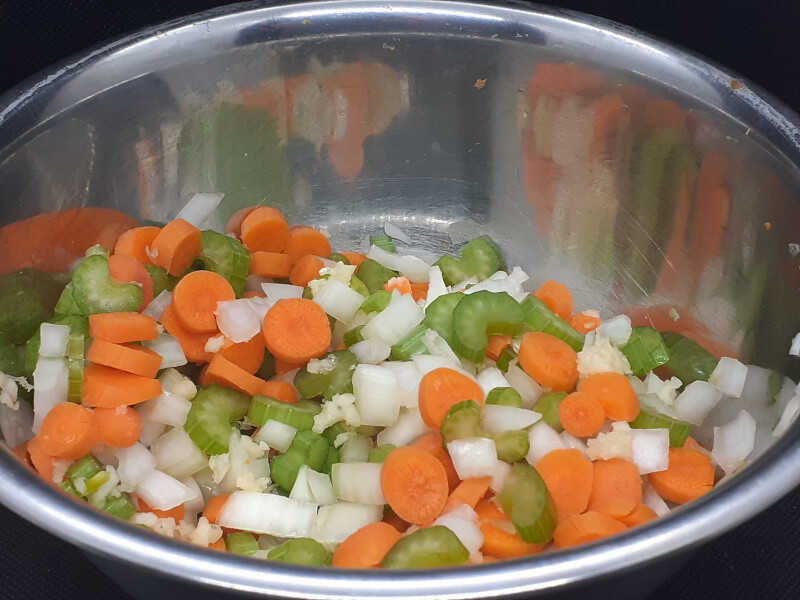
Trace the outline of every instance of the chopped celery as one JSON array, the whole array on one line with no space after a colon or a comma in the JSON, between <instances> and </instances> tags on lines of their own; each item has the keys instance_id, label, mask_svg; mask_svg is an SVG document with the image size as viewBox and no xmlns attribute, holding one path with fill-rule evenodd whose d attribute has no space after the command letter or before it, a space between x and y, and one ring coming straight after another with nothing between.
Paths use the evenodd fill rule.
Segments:
<instances>
[{"instance_id":1,"label":"chopped celery","mask_svg":"<svg viewBox=\"0 0 800 600\"><path fill-rule=\"evenodd\" d=\"M69 337L67 357L68 361L68 400L72 402L81 402L85 362L84 349L84 335L78 330L71 328Z\"/></svg>"},{"instance_id":2,"label":"chopped celery","mask_svg":"<svg viewBox=\"0 0 800 600\"><path fill-rule=\"evenodd\" d=\"M340 422L335 423L323 431L323 435L332 447L336 439L340 434L352 431L352 428L347 427L343 421L338 421Z\"/></svg>"},{"instance_id":3,"label":"chopped celery","mask_svg":"<svg viewBox=\"0 0 800 600\"><path fill-rule=\"evenodd\" d=\"M110 278L108 260L99 254L87 258L77 267L72 276L73 297L79 309L85 315L110 312L137 312L141 305L143 296L142 289L138 285L130 283L116 283Z\"/></svg>"},{"instance_id":4,"label":"chopped celery","mask_svg":"<svg viewBox=\"0 0 800 600\"><path fill-rule=\"evenodd\" d=\"M54 311L55 315L81 315L82 311L75 301L73 294L73 286L70 281L63 290L55 306Z\"/></svg>"},{"instance_id":5,"label":"chopped celery","mask_svg":"<svg viewBox=\"0 0 800 600\"><path fill-rule=\"evenodd\" d=\"M79 492L77 490L74 485L70 479L65 479L60 485L61 490L74 497L80 499L84 499L84 496Z\"/></svg>"},{"instance_id":6,"label":"chopped celery","mask_svg":"<svg viewBox=\"0 0 800 600\"><path fill-rule=\"evenodd\" d=\"M393 237L386 234L379 234L377 235L370 236L369 241L370 245L376 246L388 252L395 253L397 252Z\"/></svg>"},{"instance_id":7,"label":"chopped celery","mask_svg":"<svg viewBox=\"0 0 800 600\"><path fill-rule=\"evenodd\" d=\"M452 321L452 348L459 356L473 362L480 362L485 360L489 335L502 334L514 336L520 334L523 328L523 310L519 303L506 292L492 292L483 290L466 296L454 307Z\"/></svg>"},{"instance_id":8,"label":"chopped celery","mask_svg":"<svg viewBox=\"0 0 800 600\"><path fill-rule=\"evenodd\" d=\"M124 492L117 497L109 496L105 502L102 510L112 515L125 520L129 519L136 513L136 509L128 494Z\"/></svg>"},{"instance_id":9,"label":"chopped celery","mask_svg":"<svg viewBox=\"0 0 800 600\"><path fill-rule=\"evenodd\" d=\"M645 327L633 327L629 340L620 349L627 359L634 375L643 376L655 368L665 364L669 361L669 353L659 332L653 328Z\"/></svg>"},{"instance_id":10,"label":"chopped celery","mask_svg":"<svg viewBox=\"0 0 800 600\"><path fill-rule=\"evenodd\" d=\"M292 489L301 468L305 463L301 454L288 452L274 457L270 461L270 474L272 481L288 494Z\"/></svg>"},{"instance_id":11,"label":"chopped celery","mask_svg":"<svg viewBox=\"0 0 800 600\"><path fill-rule=\"evenodd\" d=\"M519 408L523 408L523 401L518 391L512 387L497 387L492 389L491 389L486 398L486 404L491 404L509 406Z\"/></svg>"},{"instance_id":12,"label":"chopped celery","mask_svg":"<svg viewBox=\"0 0 800 600\"><path fill-rule=\"evenodd\" d=\"M339 449L329 445L328 451L325 462L323 466L322 472L331 475L332 471L332 465L341 462L341 454Z\"/></svg>"},{"instance_id":13,"label":"chopped celery","mask_svg":"<svg viewBox=\"0 0 800 600\"><path fill-rule=\"evenodd\" d=\"M497 498L504 512L511 520L523 541L530 543L546 543L550 541L556 526L556 509L552 498L542 478L534 468L525 462L519 462L513 465L510 474Z\"/></svg>"},{"instance_id":14,"label":"chopped celery","mask_svg":"<svg viewBox=\"0 0 800 600\"><path fill-rule=\"evenodd\" d=\"M530 444L528 432L523 430L510 430L508 431L492 434L489 437L494 440L498 459L511 464L524 460L530 448Z\"/></svg>"},{"instance_id":15,"label":"chopped celery","mask_svg":"<svg viewBox=\"0 0 800 600\"><path fill-rule=\"evenodd\" d=\"M475 276L479 281L485 279L497 271L507 269L504 257L496 243L488 236L482 236L467 243L460 251L460 260L446 254L433 264L440 267L446 285L454 285Z\"/></svg>"},{"instance_id":16,"label":"chopped celery","mask_svg":"<svg viewBox=\"0 0 800 600\"><path fill-rule=\"evenodd\" d=\"M388 306L391 300L391 293L383 289L379 289L374 292L365 299L360 308L365 314L369 314L373 312L381 312Z\"/></svg>"},{"instance_id":17,"label":"chopped celery","mask_svg":"<svg viewBox=\"0 0 800 600\"><path fill-rule=\"evenodd\" d=\"M449 528L439 525L420 529L398 540L382 560L381 564L382 568L421 568L455 566L466 564L469 558L469 552L464 546L459 539Z\"/></svg>"},{"instance_id":18,"label":"chopped celery","mask_svg":"<svg viewBox=\"0 0 800 600\"><path fill-rule=\"evenodd\" d=\"M25 348L24 367L25 373L29 378L35 369L39 354L40 342L40 334L38 328L36 332L28 341ZM89 329L87 317L80 315L60 315L48 322L55 324L69 325L71 334L73 332L82 334L84 338L88 337Z\"/></svg>"},{"instance_id":19,"label":"chopped celery","mask_svg":"<svg viewBox=\"0 0 800 600\"><path fill-rule=\"evenodd\" d=\"M103 256L104 258L108 258L110 255L110 250L107 248L99 244L95 244L87 249L85 252L85 257L97 255Z\"/></svg>"},{"instance_id":20,"label":"chopped celery","mask_svg":"<svg viewBox=\"0 0 800 600\"><path fill-rule=\"evenodd\" d=\"M109 473L104 470L100 471L90 478L86 479L86 486L87 494L92 494L99 490L101 486L109 481L110 477Z\"/></svg>"},{"instance_id":21,"label":"chopped celery","mask_svg":"<svg viewBox=\"0 0 800 600\"><path fill-rule=\"evenodd\" d=\"M766 404L769 406L774 405L782 387L782 376L780 372L773 369L768 376L767 391L767 400Z\"/></svg>"},{"instance_id":22,"label":"chopped celery","mask_svg":"<svg viewBox=\"0 0 800 600\"><path fill-rule=\"evenodd\" d=\"M71 465L65 475L71 482L79 478L89 480L103 470L102 465L91 455L86 455Z\"/></svg>"},{"instance_id":23,"label":"chopped celery","mask_svg":"<svg viewBox=\"0 0 800 600\"><path fill-rule=\"evenodd\" d=\"M312 469L319 472L324 466L328 451L329 446L327 440L321 435L308 431L298 431L293 440L287 453L294 453L304 458L304 462Z\"/></svg>"},{"instance_id":24,"label":"chopped celery","mask_svg":"<svg viewBox=\"0 0 800 600\"><path fill-rule=\"evenodd\" d=\"M370 291L365 284L360 278L355 275L352 275L349 282L349 287L361 295L366 298L370 295Z\"/></svg>"},{"instance_id":25,"label":"chopped celery","mask_svg":"<svg viewBox=\"0 0 800 600\"><path fill-rule=\"evenodd\" d=\"M227 551L236 554L244 556L252 556L259 548L257 539L253 534L243 531L236 531L227 534L224 539Z\"/></svg>"},{"instance_id":26,"label":"chopped celery","mask_svg":"<svg viewBox=\"0 0 800 600\"><path fill-rule=\"evenodd\" d=\"M436 331L449 345L453 346L453 314L456 307L466 295L461 292L453 292L455 293L445 294L435 299L426 309L423 324Z\"/></svg>"},{"instance_id":27,"label":"chopped celery","mask_svg":"<svg viewBox=\"0 0 800 600\"><path fill-rule=\"evenodd\" d=\"M559 433L563 431L563 426L561 425L558 412L560 404L567 395L567 392L549 392L542 394L533 409L536 412L542 414L542 420L553 429Z\"/></svg>"},{"instance_id":28,"label":"chopped celery","mask_svg":"<svg viewBox=\"0 0 800 600\"><path fill-rule=\"evenodd\" d=\"M0 331L5 342L13 344L22 344L37 332L41 323L53 317L54 310L64 285L59 283L49 274L30 268L0 275Z\"/></svg>"},{"instance_id":29,"label":"chopped celery","mask_svg":"<svg viewBox=\"0 0 800 600\"><path fill-rule=\"evenodd\" d=\"M258 426L262 426L269 420L280 422L300 430L311 430L314 423L314 418L321 410L319 403L305 400L292 404L284 402L265 396L257 395L252 398L247 416L248 420Z\"/></svg>"},{"instance_id":30,"label":"chopped celery","mask_svg":"<svg viewBox=\"0 0 800 600\"><path fill-rule=\"evenodd\" d=\"M665 428L669 430L669 434L670 446L677 447L683 447L691 429L691 424L663 415L655 414L642 409L635 420L630 423L630 427L638 429L652 429Z\"/></svg>"},{"instance_id":31,"label":"chopped celery","mask_svg":"<svg viewBox=\"0 0 800 600\"><path fill-rule=\"evenodd\" d=\"M504 373L507 373L510 366L511 361L517 358L517 353L510 347L505 348L496 361L496 365L499 370Z\"/></svg>"},{"instance_id":32,"label":"chopped celery","mask_svg":"<svg viewBox=\"0 0 800 600\"><path fill-rule=\"evenodd\" d=\"M397 272L387 268L372 259L367 259L358 266L358 276L372 295L379 290L392 278L398 276Z\"/></svg>"},{"instance_id":33,"label":"chopped celery","mask_svg":"<svg viewBox=\"0 0 800 600\"><path fill-rule=\"evenodd\" d=\"M678 377L685 386L695 381L708 381L711 374L716 367L718 362L715 357L698 343L678 333L672 332L662 332L661 336L668 352L669 359L666 365L674 376Z\"/></svg>"},{"instance_id":34,"label":"chopped celery","mask_svg":"<svg viewBox=\"0 0 800 600\"><path fill-rule=\"evenodd\" d=\"M352 392L352 375L357 363L355 355L348 350L341 350L326 354L315 363L323 373L309 373L309 364L302 367L295 376L294 385L302 396L306 398L312 398L320 396L330 399L336 394Z\"/></svg>"},{"instance_id":35,"label":"chopped celery","mask_svg":"<svg viewBox=\"0 0 800 600\"><path fill-rule=\"evenodd\" d=\"M153 282L154 289L153 290L154 298L164 291L172 291L178 280L169 275L164 268L153 265L143 265L150 275Z\"/></svg>"},{"instance_id":36,"label":"chopped celery","mask_svg":"<svg viewBox=\"0 0 800 600\"><path fill-rule=\"evenodd\" d=\"M463 438L478 437L482 435L480 425L480 417L481 413L479 404L474 400L465 400L451 406L442 422L440 426L440 432L444 443Z\"/></svg>"},{"instance_id":37,"label":"chopped celery","mask_svg":"<svg viewBox=\"0 0 800 600\"><path fill-rule=\"evenodd\" d=\"M424 343L422 338L429 329L425 324L420 324L413 329L401 340L391 347L391 360L406 361L410 360L413 356L423 354L429 354L428 348Z\"/></svg>"},{"instance_id":38,"label":"chopped celery","mask_svg":"<svg viewBox=\"0 0 800 600\"><path fill-rule=\"evenodd\" d=\"M383 463L388 455L397 447L392 444L383 444L376 447L371 450L368 457L368 462L375 463Z\"/></svg>"},{"instance_id":39,"label":"chopped celery","mask_svg":"<svg viewBox=\"0 0 800 600\"><path fill-rule=\"evenodd\" d=\"M328 260L331 260L335 262L341 262L346 265L350 265L350 261L347 257L340 253L332 253L328 256Z\"/></svg>"},{"instance_id":40,"label":"chopped celery","mask_svg":"<svg viewBox=\"0 0 800 600\"><path fill-rule=\"evenodd\" d=\"M576 330L549 309L545 303L533 295L528 295L521 304L524 312L525 325L532 331L537 331L547 333L564 341L576 351L580 351L583 347L585 336Z\"/></svg>"},{"instance_id":41,"label":"chopped celery","mask_svg":"<svg viewBox=\"0 0 800 600\"><path fill-rule=\"evenodd\" d=\"M363 325L359 325L353 329L349 330L344 334L343 339L343 344L348 348L364 339L362 333Z\"/></svg>"},{"instance_id":42,"label":"chopped celery","mask_svg":"<svg viewBox=\"0 0 800 600\"><path fill-rule=\"evenodd\" d=\"M200 259L207 270L215 272L227 279L233 288L237 297L241 297L248 276L251 257L250 252L242 243L232 237L212 231L202 231Z\"/></svg>"},{"instance_id":43,"label":"chopped celery","mask_svg":"<svg viewBox=\"0 0 800 600\"><path fill-rule=\"evenodd\" d=\"M244 394L228 388L213 384L205 388L200 388L192 401L192 405L187 416L184 427L194 443L206 454L222 454L228 451L230 434L233 422L243 418L247 413L250 403L250 398Z\"/></svg>"},{"instance_id":44,"label":"chopped celery","mask_svg":"<svg viewBox=\"0 0 800 600\"><path fill-rule=\"evenodd\" d=\"M295 538L286 541L271 550L267 556L269 560L286 563L309 566L326 566L331 564L331 554L324 546L315 540L310 538Z\"/></svg>"}]
</instances>

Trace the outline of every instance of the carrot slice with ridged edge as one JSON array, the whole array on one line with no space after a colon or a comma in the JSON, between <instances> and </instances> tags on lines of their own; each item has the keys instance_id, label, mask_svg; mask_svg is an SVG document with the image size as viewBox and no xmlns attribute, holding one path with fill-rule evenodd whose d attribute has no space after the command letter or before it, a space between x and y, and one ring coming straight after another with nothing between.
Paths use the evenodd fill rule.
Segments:
<instances>
[{"instance_id":1,"label":"carrot slice with ridged edge","mask_svg":"<svg viewBox=\"0 0 800 600\"><path fill-rule=\"evenodd\" d=\"M380 477L382 491L390 507L401 519L420 526L431 522L443 511L448 495L448 485L446 472L441 463L429 453L413 447L405 446L394 449L384 461Z\"/></svg>"}]
</instances>

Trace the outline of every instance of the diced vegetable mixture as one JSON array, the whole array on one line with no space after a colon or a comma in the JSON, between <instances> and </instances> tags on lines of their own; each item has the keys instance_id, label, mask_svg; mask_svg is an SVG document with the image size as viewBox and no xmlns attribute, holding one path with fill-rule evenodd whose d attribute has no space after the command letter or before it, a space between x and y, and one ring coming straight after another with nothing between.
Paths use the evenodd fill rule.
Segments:
<instances>
[{"instance_id":1,"label":"diced vegetable mixture","mask_svg":"<svg viewBox=\"0 0 800 600\"><path fill-rule=\"evenodd\" d=\"M414 256L413 246L380 232L371 238L367 254L332 247L321 230L290 224L278 209L259 205L234 214L225 233L200 230L214 203L204 194L167 225L127 228L111 247L92 245L70 275L25 269L0 278L0 426L6 443L48 483L96 508L169 537L218 550L265 559L311 566L409 568L461 565L536 554L594 541L645 523L709 492L721 478L740 469L755 447L756 421L747 410L713 431L713 444L703 445L691 436L717 406L741 397L751 370L733 357L718 358L684 335L633 325L629 317L576 308L570 290L556 281L531 282L519 266L510 269L498 244L481 236L431 265ZM791 381L769 377L769 402L782 394L786 408L774 434L784 432L797 415L800 398Z\"/></svg>"}]
</instances>

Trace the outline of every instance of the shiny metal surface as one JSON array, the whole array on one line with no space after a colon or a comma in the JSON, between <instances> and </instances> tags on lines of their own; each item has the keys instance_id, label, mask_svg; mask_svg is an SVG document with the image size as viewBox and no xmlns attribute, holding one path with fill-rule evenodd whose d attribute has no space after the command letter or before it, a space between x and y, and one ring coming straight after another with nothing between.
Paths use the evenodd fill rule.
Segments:
<instances>
[{"instance_id":1,"label":"shiny metal surface","mask_svg":"<svg viewBox=\"0 0 800 600\"><path fill-rule=\"evenodd\" d=\"M85 54L3 98L0 108L0 226L56 208L97 205L114 207L141 218L162 221L174 216L192 191L224 191L223 219L240 207L264 201L282 208L292 221L326 226L335 248L357 247L386 220L403 228L430 257L479 233L490 233L535 282L557 277L576 291L576 306L633 313L639 321L688 332L718 350L762 366L786 370L788 342L800 326L800 260L788 253L788 244L800 241L800 120L755 87L693 57L620 26L571 13L439 1L380 2L345 0L281 6L238 5L141 32ZM796 427L749 468L716 491L662 520L591 547L469 569L400 573L359 573L293 568L211 553L157 537L91 511L50 490L4 453L0 453L0 500L23 517L80 546L170 576L228 590L293 597L475 598L569 587L577 582L652 562L713 537L762 510L800 482L800 443Z\"/></svg>"}]
</instances>

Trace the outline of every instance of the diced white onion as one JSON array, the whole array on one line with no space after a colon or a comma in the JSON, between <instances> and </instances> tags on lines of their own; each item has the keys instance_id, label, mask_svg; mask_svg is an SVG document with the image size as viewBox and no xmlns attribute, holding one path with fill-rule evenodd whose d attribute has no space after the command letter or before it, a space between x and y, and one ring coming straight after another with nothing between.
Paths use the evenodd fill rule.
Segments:
<instances>
[{"instance_id":1,"label":"diced white onion","mask_svg":"<svg viewBox=\"0 0 800 600\"><path fill-rule=\"evenodd\" d=\"M182 219L199 228L203 229L203 226L211 215L216 211L219 204L224 195L223 193L195 193L177 214L175 219Z\"/></svg>"},{"instance_id":2,"label":"diced white onion","mask_svg":"<svg viewBox=\"0 0 800 600\"><path fill-rule=\"evenodd\" d=\"M121 481L132 490L148 475L156 469L156 461L154 456L142 444L138 442L127 448L114 448L112 450L118 461L117 473Z\"/></svg>"},{"instance_id":3,"label":"diced white onion","mask_svg":"<svg viewBox=\"0 0 800 600\"><path fill-rule=\"evenodd\" d=\"M341 462L331 465L331 479L335 496L342 501L366 504L385 505L386 501L382 491L380 478L382 463L356 462Z\"/></svg>"},{"instance_id":4,"label":"diced white onion","mask_svg":"<svg viewBox=\"0 0 800 600\"><path fill-rule=\"evenodd\" d=\"M498 271L482 281L464 290L464 293L469 294L484 290L496 293L501 292L506 292L517 301L520 302L529 294L523 289L522 285L529 280L529 276L519 267L515 267L509 275L503 271Z\"/></svg>"},{"instance_id":5,"label":"diced white onion","mask_svg":"<svg viewBox=\"0 0 800 600\"><path fill-rule=\"evenodd\" d=\"M510 406L486 404L481 411L481 421L483 429L488 433L500 433L505 431L526 429L541 419L543 415L534 411Z\"/></svg>"},{"instance_id":6,"label":"diced white onion","mask_svg":"<svg viewBox=\"0 0 800 600\"><path fill-rule=\"evenodd\" d=\"M262 290L271 301L276 302L283 299L302 298L304 287L287 284L281 284L268 282L261 285Z\"/></svg>"},{"instance_id":7,"label":"diced white onion","mask_svg":"<svg viewBox=\"0 0 800 600\"><path fill-rule=\"evenodd\" d=\"M351 321L365 299L362 295L345 284L331 277L321 287L315 294L313 300L330 316L344 323Z\"/></svg>"},{"instance_id":8,"label":"diced white onion","mask_svg":"<svg viewBox=\"0 0 800 600\"><path fill-rule=\"evenodd\" d=\"M461 360L455 353L443 337L433 329L429 329L421 336L421 341L428 351L431 356L440 356L449 359L455 364L462 364Z\"/></svg>"},{"instance_id":9,"label":"diced white onion","mask_svg":"<svg viewBox=\"0 0 800 600\"><path fill-rule=\"evenodd\" d=\"M269 310L274 306L275 302L267 298L257 296L246 299L249 304L250 308L256 316L259 323L263 325L264 318Z\"/></svg>"},{"instance_id":10,"label":"diced white onion","mask_svg":"<svg viewBox=\"0 0 800 600\"><path fill-rule=\"evenodd\" d=\"M700 425L708 414L711 412L720 400L722 395L721 391L710 383L702 381L696 381L689 384L682 393L678 395L674 403L674 409L679 419L695 425Z\"/></svg>"},{"instance_id":11,"label":"diced white onion","mask_svg":"<svg viewBox=\"0 0 800 600\"><path fill-rule=\"evenodd\" d=\"M460 372L465 372L462 368L460 362L457 363L449 358L441 356L421 355L412 356L412 362L418 370L420 379L432 371L441 368L448 368L456 370Z\"/></svg>"},{"instance_id":12,"label":"diced white onion","mask_svg":"<svg viewBox=\"0 0 800 600\"><path fill-rule=\"evenodd\" d=\"M621 314L601 322L595 330L597 336L605 338L615 346L620 347L627 343L632 332L631 318L626 315Z\"/></svg>"},{"instance_id":13,"label":"diced white onion","mask_svg":"<svg viewBox=\"0 0 800 600\"><path fill-rule=\"evenodd\" d=\"M34 412L32 431L37 434L44 418L55 405L67 401L68 389L68 372L66 360L62 358L39 358L33 374L34 384L34 400L33 404Z\"/></svg>"},{"instance_id":14,"label":"diced white onion","mask_svg":"<svg viewBox=\"0 0 800 600\"><path fill-rule=\"evenodd\" d=\"M340 456L341 462L366 462L373 445L370 437L352 432L343 435L345 439L340 448Z\"/></svg>"},{"instance_id":15,"label":"diced white onion","mask_svg":"<svg viewBox=\"0 0 800 600\"><path fill-rule=\"evenodd\" d=\"M184 504L185 514L184 520L186 520L193 524L196 524L197 518L197 514L203 510L205 504L202 492L196 480L192 476L178 480L195 494L194 498L185 502Z\"/></svg>"},{"instance_id":16,"label":"diced white onion","mask_svg":"<svg viewBox=\"0 0 800 600\"><path fill-rule=\"evenodd\" d=\"M526 458L527 462L535 467L539 460L552 450L559 449L565 449L567 446L558 433L543 421L539 421L529 429L529 436L530 448Z\"/></svg>"},{"instance_id":17,"label":"diced white onion","mask_svg":"<svg viewBox=\"0 0 800 600\"><path fill-rule=\"evenodd\" d=\"M297 432L297 429L287 424L275 420L269 419L258 431L252 438L258 442L264 442L269 446L282 453L287 451Z\"/></svg>"},{"instance_id":18,"label":"diced white onion","mask_svg":"<svg viewBox=\"0 0 800 600\"><path fill-rule=\"evenodd\" d=\"M340 502L336 504L321 507L308 536L325 544L337 544L342 542L354 532L371 523L381 520L383 516L383 506L351 503L345 502Z\"/></svg>"},{"instance_id":19,"label":"diced white onion","mask_svg":"<svg viewBox=\"0 0 800 600\"><path fill-rule=\"evenodd\" d=\"M478 520L477 515L473 509L465 504L462 504L456 508L441 515L434 521L433 526L443 526L448 528L455 534L470 554L478 552L483 544L484 536L477 523Z\"/></svg>"},{"instance_id":20,"label":"diced white onion","mask_svg":"<svg viewBox=\"0 0 800 600\"><path fill-rule=\"evenodd\" d=\"M448 293L448 289L444 281L440 266L433 265L429 270L429 285L425 303L426 309L435 300L439 297Z\"/></svg>"},{"instance_id":21,"label":"diced white onion","mask_svg":"<svg viewBox=\"0 0 800 600\"><path fill-rule=\"evenodd\" d=\"M496 367L489 367L479 372L476 378L485 395L488 395L491 390L498 387L509 387L509 383L505 378L502 372Z\"/></svg>"},{"instance_id":22,"label":"diced white onion","mask_svg":"<svg viewBox=\"0 0 800 600\"><path fill-rule=\"evenodd\" d=\"M218 302L215 313L217 325L222 334L235 343L247 342L260 332L262 324L248 299L235 300Z\"/></svg>"},{"instance_id":23,"label":"diced white onion","mask_svg":"<svg viewBox=\"0 0 800 600\"><path fill-rule=\"evenodd\" d=\"M459 478L463 480L468 478L490 476L494 474L496 468L497 458L496 448L494 440L481 437L456 439L447 444L447 449Z\"/></svg>"},{"instance_id":24,"label":"diced white onion","mask_svg":"<svg viewBox=\"0 0 800 600\"><path fill-rule=\"evenodd\" d=\"M170 476L180 479L190 476L208 466L208 458L194 443L183 427L175 427L153 442L151 446L151 451L156 461L157 468Z\"/></svg>"},{"instance_id":25,"label":"diced white onion","mask_svg":"<svg viewBox=\"0 0 800 600\"><path fill-rule=\"evenodd\" d=\"M756 423L753 417L745 410L741 410L735 419L720 427L715 427L712 455L717 464L727 473L733 473L751 453L755 445Z\"/></svg>"},{"instance_id":26,"label":"diced white onion","mask_svg":"<svg viewBox=\"0 0 800 600\"><path fill-rule=\"evenodd\" d=\"M400 395L400 403L402 407L413 407L418 406L418 398L419 384L422 377L414 362L387 361L381 364L382 367L388 369L395 374L398 384L398 392Z\"/></svg>"},{"instance_id":27,"label":"diced white onion","mask_svg":"<svg viewBox=\"0 0 800 600\"><path fill-rule=\"evenodd\" d=\"M193 399L197 392L197 388L191 379L182 374L173 368L167 368L159 375L158 379L162 387L162 390L171 393L187 400Z\"/></svg>"},{"instance_id":28,"label":"diced white onion","mask_svg":"<svg viewBox=\"0 0 800 600\"><path fill-rule=\"evenodd\" d=\"M367 254L367 257L390 269L398 271L402 275L406 277L413 283L423 283L428 282L430 266L425 261L413 256L406 256L386 251L372 244Z\"/></svg>"},{"instance_id":29,"label":"diced white onion","mask_svg":"<svg viewBox=\"0 0 800 600\"><path fill-rule=\"evenodd\" d=\"M289 497L292 499L316 504L320 506L334 504L338 501L334 493L330 477L325 473L320 473L311 469L306 465L302 465L299 471L296 480Z\"/></svg>"},{"instance_id":30,"label":"diced white onion","mask_svg":"<svg viewBox=\"0 0 800 600\"><path fill-rule=\"evenodd\" d=\"M543 392L542 387L515 364L510 366L505 376L505 378L510 386L516 389L520 395L523 402L523 407L527 409L533 408Z\"/></svg>"},{"instance_id":31,"label":"diced white onion","mask_svg":"<svg viewBox=\"0 0 800 600\"><path fill-rule=\"evenodd\" d=\"M645 483L643 491L643 503L652 509L658 516L662 516L670 512L670 510L667 504L649 483Z\"/></svg>"},{"instance_id":32,"label":"diced white onion","mask_svg":"<svg viewBox=\"0 0 800 600\"><path fill-rule=\"evenodd\" d=\"M407 244L411 244L411 240L407 234L402 230L388 221L384 222L384 232L391 237L399 240Z\"/></svg>"},{"instance_id":33,"label":"diced white onion","mask_svg":"<svg viewBox=\"0 0 800 600\"><path fill-rule=\"evenodd\" d=\"M632 429L629 434L632 440L632 462L638 467L640 474L644 474L666 470L669 464L669 430L665 428L658 428L654 429Z\"/></svg>"},{"instance_id":34,"label":"diced white onion","mask_svg":"<svg viewBox=\"0 0 800 600\"><path fill-rule=\"evenodd\" d=\"M39 356L47 358L61 358L66 356L70 330L69 325L59 325L44 322L40 325L40 343Z\"/></svg>"},{"instance_id":35,"label":"diced white onion","mask_svg":"<svg viewBox=\"0 0 800 600\"><path fill-rule=\"evenodd\" d=\"M740 398L747 375L747 367L739 361L733 358L727 357L722 357L709 378L709 383L726 395L732 398Z\"/></svg>"},{"instance_id":36,"label":"diced white onion","mask_svg":"<svg viewBox=\"0 0 800 600\"><path fill-rule=\"evenodd\" d=\"M492 474L492 480L490 484L490 489L496 493L500 492L509 476L512 468L510 464L498 459Z\"/></svg>"},{"instance_id":37,"label":"diced white onion","mask_svg":"<svg viewBox=\"0 0 800 600\"><path fill-rule=\"evenodd\" d=\"M195 492L191 489L176 479L159 470L152 470L136 485L136 495L141 498L152 508L158 510L169 510L188 501L195 499Z\"/></svg>"},{"instance_id":38,"label":"diced white onion","mask_svg":"<svg viewBox=\"0 0 800 600\"><path fill-rule=\"evenodd\" d=\"M771 434L775 437L779 437L785 434L794 423L800 415L800 393L796 393L788 402L785 407L777 424Z\"/></svg>"},{"instance_id":39,"label":"diced white onion","mask_svg":"<svg viewBox=\"0 0 800 600\"><path fill-rule=\"evenodd\" d=\"M163 358L160 367L161 369L172 368L185 365L188 362L178 339L167 333L159 333L156 340L148 340L143 342L144 347L158 354Z\"/></svg>"},{"instance_id":40,"label":"diced white onion","mask_svg":"<svg viewBox=\"0 0 800 600\"><path fill-rule=\"evenodd\" d=\"M156 421L152 419L152 414L156 407L148 402L143 402L133 408L139 415L142 421L142 430L140 434L139 441L145 446L149 446L164 433L167 426L163 423Z\"/></svg>"},{"instance_id":41,"label":"diced white onion","mask_svg":"<svg viewBox=\"0 0 800 600\"><path fill-rule=\"evenodd\" d=\"M352 381L355 398L355 404L363 424L381 426L390 426L396 423L399 415L400 401L395 373L378 365L368 365L360 364L354 369Z\"/></svg>"},{"instance_id":42,"label":"diced white onion","mask_svg":"<svg viewBox=\"0 0 800 600\"><path fill-rule=\"evenodd\" d=\"M147 401L151 408L149 415L152 420L167 425L175 427L182 428L185 423L188 413L191 407L191 402L181 397L169 392L164 391L160 396Z\"/></svg>"},{"instance_id":43,"label":"diced white onion","mask_svg":"<svg viewBox=\"0 0 800 600\"><path fill-rule=\"evenodd\" d=\"M586 457L588 449L587 445L584 441L579 438L570 434L566 431L562 431L559 435L566 448L575 449L581 451Z\"/></svg>"},{"instance_id":44,"label":"diced white onion","mask_svg":"<svg viewBox=\"0 0 800 600\"><path fill-rule=\"evenodd\" d=\"M789 354L792 356L800 356L800 331L794 337L791 343Z\"/></svg>"},{"instance_id":45,"label":"diced white onion","mask_svg":"<svg viewBox=\"0 0 800 600\"><path fill-rule=\"evenodd\" d=\"M33 433L32 429L34 416L32 407L26 402L19 402L16 411L4 404L0 404L0 433L3 439L11 449L21 444L26 442L33 437Z\"/></svg>"},{"instance_id":46,"label":"diced white onion","mask_svg":"<svg viewBox=\"0 0 800 600\"><path fill-rule=\"evenodd\" d=\"M141 313L147 316L149 316L160 322L164 309L171 303L172 297L172 293L167 290L162 290L145 308Z\"/></svg>"},{"instance_id":47,"label":"diced white onion","mask_svg":"<svg viewBox=\"0 0 800 600\"><path fill-rule=\"evenodd\" d=\"M362 329L362 335L365 339L372 338L379 340L390 346L398 342L421 322L425 316L423 311L416 303L410 294L401 294L395 290L388 306L369 321Z\"/></svg>"},{"instance_id":48,"label":"diced white onion","mask_svg":"<svg viewBox=\"0 0 800 600\"><path fill-rule=\"evenodd\" d=\"M312 527L316 519L317 505L269 493L237 491L232 493L221 509L217 522L218 526L281 537L312 537Z\"/></svg>"},{"instance_id":49,"label":"diced white onion","mask_svg":"<svg viewBox=\"0 0 800 600\"><path fill-rule=\"evenodd\" d=\"M391 444L397 447L404 446L424 435L431 430L423 421L418 407L410 407L401 411L396 424L386 428L379 432L377 436L377 441L378 445Z\"/></svg>"},{"instance_id":50,"label":"diced white onion","mask_svg":"<svg viewBox=\"0 0 800 600\"><path fill-rule=\"evenodd\" d=\"M356 357L359 363L371 364L375 365L388 359L391 353L391 347L379 340L375 339L367 339L356 343L348 348Z\"/></svg>"}]
</instances>

